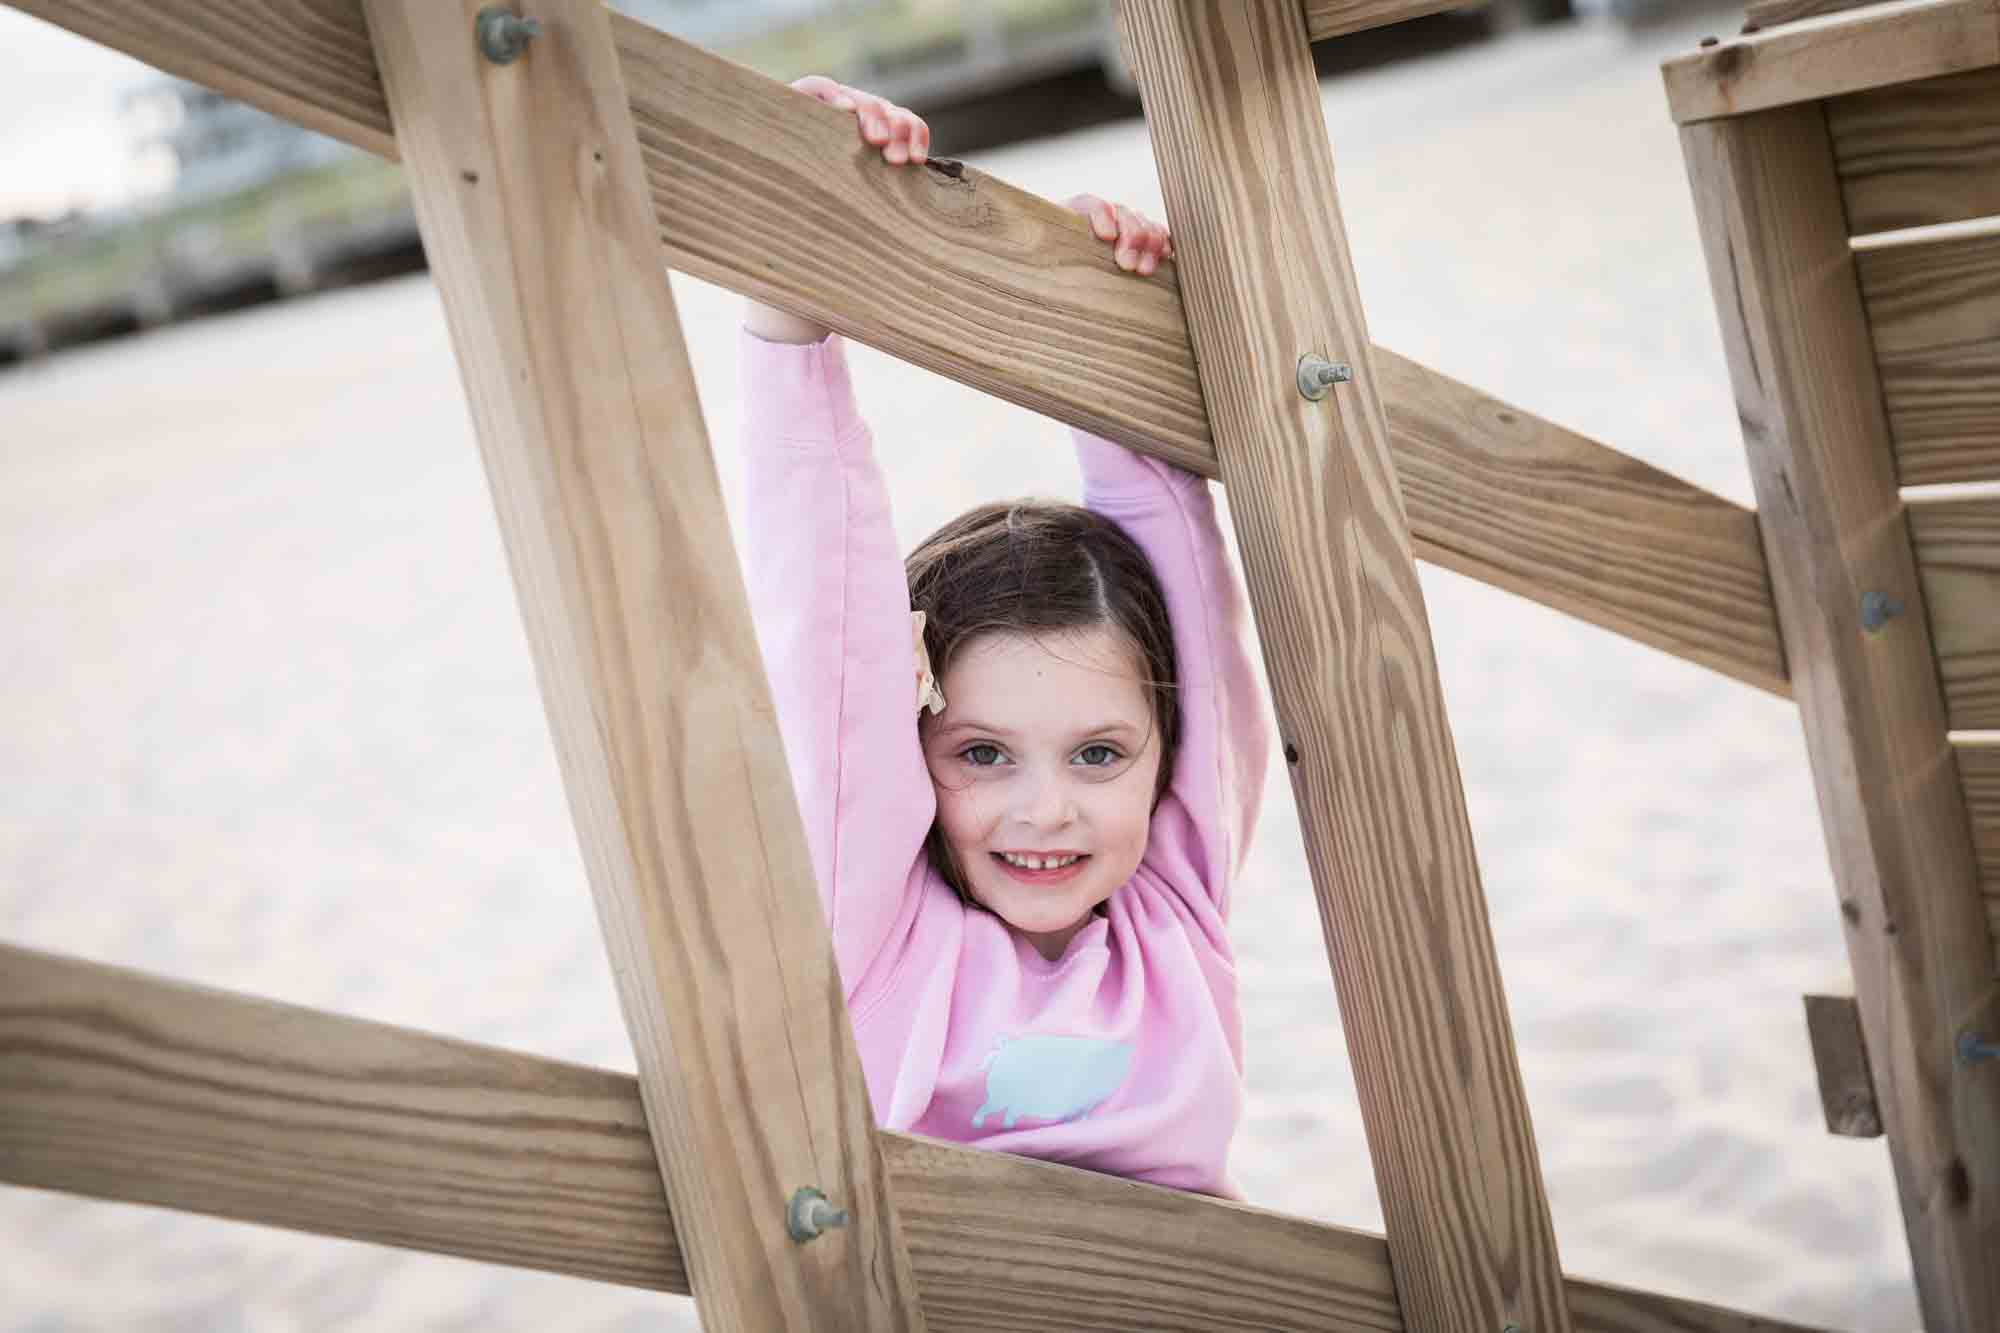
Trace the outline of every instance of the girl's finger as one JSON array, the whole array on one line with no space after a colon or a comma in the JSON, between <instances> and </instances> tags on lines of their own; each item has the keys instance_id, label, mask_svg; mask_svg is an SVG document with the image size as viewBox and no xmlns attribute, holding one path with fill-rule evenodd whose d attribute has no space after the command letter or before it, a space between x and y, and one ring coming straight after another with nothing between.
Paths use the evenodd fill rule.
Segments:
<instances>
[{"instance_id":1,"label":"girl's finger","mask_svg":"<svg viewBox=\"0 0 2000 1333\"><path fill-rule=\"evenodd\" d=\"M910 138L910 154L912 161L921 164L927 160L930 142L930 134L927 124L922 118L912 116L913 126Z\"/></svg>"},{"instance_id":2,"label":"girl's finger","mask_svg":"<svg viewBox=\"0 0 2000 1333\"><path fill-rule=\"evenodd\" d=\"M1129 208L1119 204L1116 211L1117 223L1117 237L1114 257L1120 268L1130 271L1136 267L1139 259L1138 242L1144 226L1143 220Z\"/></svg>"},{"instance_id":3,"label":"girl's finger","mask_svg":"<svg viewBox=\"0 0 2000 1333\"><path fill-rule=\"evenodd\" d=\"M884 158L892 164L902 164L908 161L910 156L910 138L913 128L914 117L900 108L891 108L887 123L889 137L884 147Z\"/></svg>"}]
</instances>

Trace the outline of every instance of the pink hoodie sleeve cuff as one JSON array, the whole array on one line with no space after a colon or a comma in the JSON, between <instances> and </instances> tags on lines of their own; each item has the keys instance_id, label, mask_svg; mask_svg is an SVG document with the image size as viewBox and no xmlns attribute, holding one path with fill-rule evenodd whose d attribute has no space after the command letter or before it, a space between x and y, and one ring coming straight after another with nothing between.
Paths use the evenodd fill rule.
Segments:
<instances>
[{"instance_id":1,"label":"pink hoodie sleeve cuff","mask_svg":"<svg viewBox=\"0 0 2000 1333\"><path fill-rule=\"evenodd\" d=\"M744 329L739 330L739 383L746 438L801 443L847 443L865 430L853 393L841 336L832 333L818 343L794 344L767 341Z\"/></svg>"},{"instance_id":2,"label":"pink hoodie sleeve cuff","mask_svg":"<svg viewBox=\"0 0 2000 1333\"><path fill-rule=\"evenodd\" d=\"M1182 490L1201 481L1197 475L1143 455L1080 429L1073 429L1072 436L1086 497L1111 499L1158 491L1163 484Z\"/></svg>"}]
</instances>

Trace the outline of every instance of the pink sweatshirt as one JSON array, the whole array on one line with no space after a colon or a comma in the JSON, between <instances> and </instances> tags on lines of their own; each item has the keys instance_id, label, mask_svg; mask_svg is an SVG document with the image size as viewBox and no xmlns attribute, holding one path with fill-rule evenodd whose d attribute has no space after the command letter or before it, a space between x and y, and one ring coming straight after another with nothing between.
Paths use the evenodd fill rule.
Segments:
<instances>
[{"instance_id":1,"label":"pink sweatshirt","mask_svg":"<svg viewBox=\"0 0 2000 1333\"><path fill-rule=\"evenodd\" d=\"M869 431L857 412L838 335L809 346L768 343L744 331L740 339L748 509L748 574L755 619L873 1108L881 1126L1075 1165L1178 1188L1234 1196L1225 1161L1241 1106L1240 1011L1226 917L1261 795L1269 742L1246 650L1246 604L1224 552L1205 481L1079 431L1074 437L1089 507L1119 523L1148 555L1167 595L1181 680L1182 734L1170 788L1155 810L1140 867L1052 963L992 913L966 906L932 871L922 849L936 805L919 738L907 584Z\"/></svg>"}]
</instances>

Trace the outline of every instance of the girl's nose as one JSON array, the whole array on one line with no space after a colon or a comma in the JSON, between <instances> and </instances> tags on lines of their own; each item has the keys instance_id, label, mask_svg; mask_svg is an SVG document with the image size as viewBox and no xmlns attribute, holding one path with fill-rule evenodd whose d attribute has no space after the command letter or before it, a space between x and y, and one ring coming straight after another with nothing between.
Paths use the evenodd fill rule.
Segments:
<instances>
[{"instance_id":1,"label":"girl's nose","mask_svg":"<svg viewBox=\"0 0 2000 1333\"><path fill-rule=\"evenodd\" d=\"M1060 777L1039 777L1035 782L1022 813L1025 820L1037 828L1058 828L1072 822L1075 817L1075 804L1067 783Z\"/></svg>"}]
</instances>

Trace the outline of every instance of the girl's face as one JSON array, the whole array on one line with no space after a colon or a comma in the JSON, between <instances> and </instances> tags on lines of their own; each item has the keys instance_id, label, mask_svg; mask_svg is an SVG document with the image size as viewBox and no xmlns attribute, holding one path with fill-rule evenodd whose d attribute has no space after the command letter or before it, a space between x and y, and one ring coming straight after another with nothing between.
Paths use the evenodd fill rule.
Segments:
<instances>
[{"instance_id":1,"label":"girl's face","mask_svg":"<svg viewBox=\"0 0 2000 1333\"><path fill-rule=\"evenodd\" d=\"M963 646L940 682L948 707L925 726L924 746L936 793L939 826L971 897L1029 938L1046 958L1056 959L1095 909L1132 876L1146 847L1160 760L1160 742L1137 652L1128 637L1107 624L1043 636L991 633Z\"/></svg>"}]
</instances>

